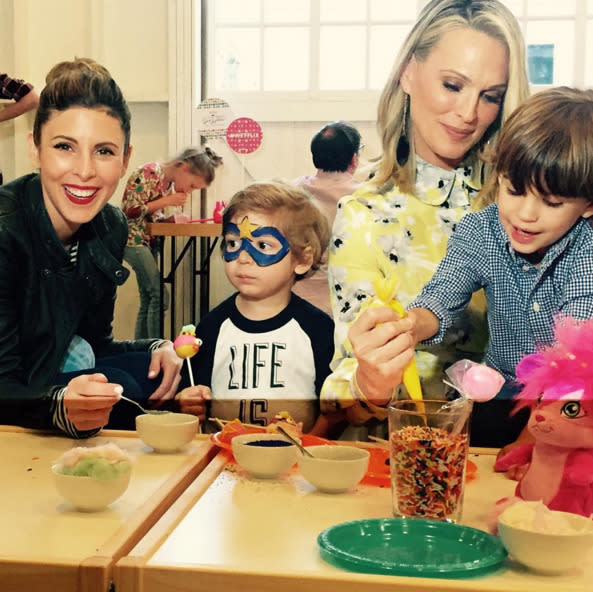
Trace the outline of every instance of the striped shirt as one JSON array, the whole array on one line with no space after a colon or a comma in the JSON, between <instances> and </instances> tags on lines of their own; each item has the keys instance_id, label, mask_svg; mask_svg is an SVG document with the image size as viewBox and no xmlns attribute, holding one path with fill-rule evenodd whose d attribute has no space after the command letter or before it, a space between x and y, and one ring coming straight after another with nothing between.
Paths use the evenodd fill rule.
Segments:
<instances>
[{"instance_id":1,"label":"striped shirt","mask_svg":"<svg viewBox=\"0 0 593 592\"><path fill-rule=\"evenodd\" d=\"M69 257L70 259L70 263L74 266L78 265L77 264L78 256L79 242L77 241L71 245L70 246L68 250Z\"/></svg>"},{"instance_id":2,"label":"striped shirt","mask_svg":"<svg viewBox=\"0 0 593 592\"><path fill-rule=\"evenodd\" d=\"M593 318L593 230L586 220L580 219L568 233L550 247L539 265L533 265L514 251L499 220L497 204L492 204L480 212L467 214L461 221L449 241L446 255L430 281L408 308L426 308L435 314L440 322L439 332L424 344L439 343L456 317L463 311L473 292L483 287L486 293L489 336L486 363L501 371L507 379L514 380L516 365L524 355L534 352L538 346L551 343L553 339L553 316L559 313L579 319Z\"/></svg>"}]
</instances>

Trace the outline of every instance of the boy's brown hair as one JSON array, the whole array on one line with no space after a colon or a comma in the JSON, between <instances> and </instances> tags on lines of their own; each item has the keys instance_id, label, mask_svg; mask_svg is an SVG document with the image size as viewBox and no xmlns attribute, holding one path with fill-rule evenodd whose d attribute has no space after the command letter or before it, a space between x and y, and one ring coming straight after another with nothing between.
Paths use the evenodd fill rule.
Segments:
<instances>
[{"instance_id":1,"label":"boy's brown hair","mask_svg":"<svg viewBox=\"0 0 593 592\"><path fill-rule=\"evenodd\" d=\"M289 242L291 250L298 261L303 262L309 257L312 263L311 269L305 274L296 278L300 279L306 277L319 267L322 256L329 244L329 225L325 216L305 191L282 182L258 182L251 184L235 193L223 212L223 233L233 217L252 211L264 213L274 219L275 224ZM221 246L224 250L224 239Z\"/></svg>"},{"instance_id":2,"label":"boy's brown hair","mask_svg":"<svg viewBox=\"0 0 593 592\"><path fill-rule=\"evenodd\" d=\"M513 190L520 196L529 190L545 196L550 195L572 198L584 198L593 204L593 91L564 87L557 87L534 94L516 109L503 126L495 151L493 172L480 194L480 205L496 202L501 176L508 180Z\"/></svg>"}]
</instances>

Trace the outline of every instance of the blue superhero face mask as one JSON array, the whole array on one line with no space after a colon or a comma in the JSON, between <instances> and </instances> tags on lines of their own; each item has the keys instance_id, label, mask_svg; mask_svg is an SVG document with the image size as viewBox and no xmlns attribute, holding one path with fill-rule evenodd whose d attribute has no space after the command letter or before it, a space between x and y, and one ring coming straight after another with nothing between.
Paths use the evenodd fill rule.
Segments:
<instances>
[{"instance_id":1,"label":"blue superhero face mask","mask_svg":"<svg viewBox=\"0 0 593 592\"><path fill-rule=\"evenodd\" d=\"M291 249L288 241L277 228L269 226L260 226L250 223L246 215L239 225L232 223L227 224L224 228L223 236L224 244L223 257L226 262L235 261L239 256L242 250L246 250L258 266L263 267L275 264L283 259Z\"/></svg>"}]
</instances>

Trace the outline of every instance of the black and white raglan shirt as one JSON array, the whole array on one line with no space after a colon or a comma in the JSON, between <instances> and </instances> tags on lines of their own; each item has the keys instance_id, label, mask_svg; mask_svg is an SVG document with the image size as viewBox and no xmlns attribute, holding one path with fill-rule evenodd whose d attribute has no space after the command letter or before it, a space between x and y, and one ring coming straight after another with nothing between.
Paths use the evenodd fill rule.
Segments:
<instances>
[{"instance_id":1,"label":"black and white raglan shirt","mask_svg":"<svg viewBox=\"0 0 593 592\"><path fill-rule=\"evenodd\" d=\"M244 422L265 426L281 411L288 411L297 422L303 422L304 432L312 427L319 412L319 396L322 384L329 373L334 349L334 323L330 316L293 293L286 308L276 316L262 321L249 320L240 313L235 304L236 293L206 315L197 326L196 335L204 342L199 351L191 360L197 384L210 386L212 394L210 416L230 420L237 418Z\"/></svg>"}]
</instances>

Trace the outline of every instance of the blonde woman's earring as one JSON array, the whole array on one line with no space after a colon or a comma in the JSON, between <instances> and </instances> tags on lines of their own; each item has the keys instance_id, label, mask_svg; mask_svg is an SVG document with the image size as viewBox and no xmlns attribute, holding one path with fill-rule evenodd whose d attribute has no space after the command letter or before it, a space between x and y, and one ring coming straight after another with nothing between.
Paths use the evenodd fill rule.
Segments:
<instances>
[{"instance_id":1,"label":"blonde woman's earring","mask_svg":"<svg viewBox=\"0 0 593 592\"><path fill-rule=\"evenodd\" d=\"M396 160L399 166L404 166L408 160L410 151L410 146L407 134L407 123L409 99L409 95L406 95L404 109L402 131L396 147Z\"/></svg>"}]
</instances>

